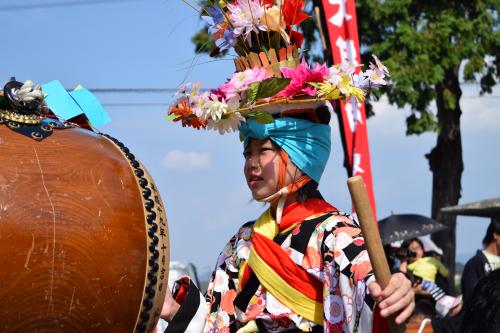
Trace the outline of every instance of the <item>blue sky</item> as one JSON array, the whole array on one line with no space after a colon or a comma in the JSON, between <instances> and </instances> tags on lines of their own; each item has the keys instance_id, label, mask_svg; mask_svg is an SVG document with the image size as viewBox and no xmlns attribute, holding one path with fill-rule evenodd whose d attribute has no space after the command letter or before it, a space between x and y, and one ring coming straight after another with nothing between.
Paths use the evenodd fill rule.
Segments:
<instances>
[{"instance_id":1,"label":"blue sky","mask_svg":"<svg viewBox=\"0 0 500 333\"><path fill-rule=\"evenodd\" d=\"M0 29L2 36L0 51L0 81L4 82L14 75L21 81L29 79L42 84L58 78L68 89L80 84L90 88L175 88L185 80L202 82L208 88L223 82L234 70L231 60L214 61L205 56L195 57L190 38L201 26L196 13L180 0L105 1L47 0L0 0ZM170 231L172 260L189 260L203 270L211 269L222 246L243 222L256 218L263 209L262 205L251 201L243 178L241 147L237 135L220 136L216 133L186 129L164 120L171 97L169 93L130 94L100 93L99 97L113 121L99 129L123 141L141 160L151 172L160 190L166 207ZM436 136L430 133L409 137L405 136L405 117L410 114L410 109L397 109L383 100L375 105L376 116L368 121L375 192L379 219L393 213L430 214L432 177L425 156L435 144ZM499 89L494 90L494 96L479 97L477 85L465 85L461 106L463 111L462 128L465 169L462 180L462 203L499 196L500 180L496 173L500 166L498 147L500 140L500 115L498 111ZM350 210L350 204L337 123L333 121L333 151L320 188L326 198L341 210ZM489 219L459 217L457 236L459 259L467 258L479 247Z\"/></svg>"}]
</instances>

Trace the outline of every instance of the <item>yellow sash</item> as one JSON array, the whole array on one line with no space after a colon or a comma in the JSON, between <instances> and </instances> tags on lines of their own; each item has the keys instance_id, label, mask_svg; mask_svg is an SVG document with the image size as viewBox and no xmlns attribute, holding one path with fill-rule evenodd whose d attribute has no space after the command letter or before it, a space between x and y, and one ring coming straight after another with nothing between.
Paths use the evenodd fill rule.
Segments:
<instances>
[{"instance_id":1,"label":"yellow sash","mask_svg":"<svg viewBox=\"0 0 500 333\"><path fill-rule=\"evenodd\" d=\"M248 261L248 264L257 277L262 286L281 302L296 313L309 320L317 324L322 325L324 320L323 313L323 304L305 295L290 285L268 265L264 259L260 257L252 245ZM279 229L269 209L261 215L254 225L254 231L262 235L271 240L278 234ZM244 264L240 270L240 278L244 268Z\"/></svg>"}]
</instances>

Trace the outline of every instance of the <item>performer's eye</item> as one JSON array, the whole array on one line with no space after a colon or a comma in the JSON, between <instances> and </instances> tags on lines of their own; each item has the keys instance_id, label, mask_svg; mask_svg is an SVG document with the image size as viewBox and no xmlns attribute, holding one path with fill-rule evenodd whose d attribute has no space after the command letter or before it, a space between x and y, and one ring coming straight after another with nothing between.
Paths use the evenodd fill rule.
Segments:
<instances>
[{"instance_id":1,"label":"performer's eye","mask_svg":"<svg viewBox=\"0 0 500 333\"><path fill-rule=\"evenodd\" d=\"M248 151L244 151L243 153L243 157L246 159L248 159L250 157L251 153Z\"/></svg>"}]
</instances>

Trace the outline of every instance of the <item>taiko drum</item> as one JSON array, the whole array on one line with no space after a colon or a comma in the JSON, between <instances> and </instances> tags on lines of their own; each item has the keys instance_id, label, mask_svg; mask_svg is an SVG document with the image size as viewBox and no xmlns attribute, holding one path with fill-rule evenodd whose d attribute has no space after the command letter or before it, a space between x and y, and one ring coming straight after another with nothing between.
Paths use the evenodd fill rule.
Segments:
<instances>
[{"instance_id":1,"label":"taiko drum","mask_svg":"<svg viewBox=\"0 0 500 333\"><path fill-rule=\"evenodd\" d=\"M168 229L162 201L152 179L143 166L122 143L108 136L78 127L54 129L52 134L40 141L15 132L10 127L20 125L3 119L0 127L0 332L30 333L37 332L152 332L159 317L167 285L169 257Z\"/></svg>"}]
</instances>

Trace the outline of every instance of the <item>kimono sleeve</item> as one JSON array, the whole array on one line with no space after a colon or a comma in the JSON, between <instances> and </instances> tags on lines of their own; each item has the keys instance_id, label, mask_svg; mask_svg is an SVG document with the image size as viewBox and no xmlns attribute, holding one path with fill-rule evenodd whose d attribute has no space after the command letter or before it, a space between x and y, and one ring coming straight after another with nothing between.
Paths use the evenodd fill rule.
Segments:
<instances>
[{"instance_id":1,"label":"kimono sleeve","mask_svg":"<svg viewBox=\"0 0 500 333\"><path fill-rule=\"evenodd\" d=\"M179 305L180 303L180 308L165 331L165 333L179 333L183 332L192 333L198 333L210 331L214 329L229 327L234 321L234 309L231 302L236 294L235 287L238 275L237 266L233 259L233 255L238 249L237 245L245 238L250 237L252 222L248 222L231 238L217 258L217 263L208 285L207 295L203 296L194 283L187 276L175 282L172 294Z\"/></svg>"},{"instance_id":2,"label":"kimono sleeve","mask_svg":"<svg viewBox=\"0 0 500 333\"><path fill-rule=\"evenodd\" d=\"M164 333L178 333L182 332L195 333L203 332L208 311L206 302L204 297L197 287L189 277L182 277L174 283L172 294L176 302L180 304L180 307L178 311L172 319Z\"/></svg>"},{"instance_id":3,"label":"kimono sleeve","mask_svg":"<svg viewBox=\"0 0 500 333\"><path fill-rule=\"evenodd\" d=\"M374 302L368 294L367 285L374 280L372 268L368 255L364 245L364 240L359 227L353 219L347 216L334 216L329 220L324 232L322 248L323 266L323 278L324 326L325 332L371 332L372 328Z\"/></svg>"}]
</instances>

